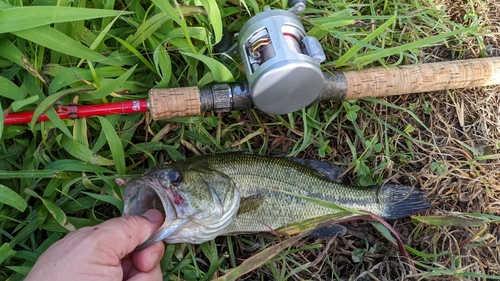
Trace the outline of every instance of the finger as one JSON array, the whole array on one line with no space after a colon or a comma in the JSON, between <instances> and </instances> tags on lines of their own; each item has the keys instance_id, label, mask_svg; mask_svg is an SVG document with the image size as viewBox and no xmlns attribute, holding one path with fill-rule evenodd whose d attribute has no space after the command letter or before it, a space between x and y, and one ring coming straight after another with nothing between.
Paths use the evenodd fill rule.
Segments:
<instances>
[{"instance_id":1,"label":"finger","mask_svg":"<svg viewBox=\"0 0 500 281\"><path fill-rule=\"evenodd\" d=\"M127 257L121 260L121 266L123 270L123 279L128 279L128 277L135 268L134 269L134 264L132 258L133 257Z\"/></svg>"},{"instance_id":2,"label":"finger","mask_svg":"<svg viewBox=\"0 0 500 281\"><path fill-rule=\"evenodd\" d=\"M89 238L97 244L94 246L104 252L113 253L118 260L130 253L139 245L148 239L163 223L163 216L158 210L149 210L141 216L126 215L118 218L111 219L93 228L93 230Z\"/></svg>"},{"instance_id":3,"label":"finger","mask_svg":"<svg viewBox=\"0 0 500 281\"><path fill-rule=\"evenodd\" d=\"M165 247L163 242L159 242L139 251L133 253L132 259L134 264L137 269L143 272L147 272L151 270L158 265L164 253Z\"/></svg>"},{"instance_id":4,"label":"finger","mask_svg":"<svg viewBox=\"0 0 500 281\"><path fill-rule=\"evenodd\" d=\"M158 265L154 267L151 271L147 272L143 272L139 271L136 269L134 269L129 272L128 279L124 279L130 281L146 281L144 280L151 281L162 281L162 274L161 269L159 263Z\"/></svg>"}]
</instances>

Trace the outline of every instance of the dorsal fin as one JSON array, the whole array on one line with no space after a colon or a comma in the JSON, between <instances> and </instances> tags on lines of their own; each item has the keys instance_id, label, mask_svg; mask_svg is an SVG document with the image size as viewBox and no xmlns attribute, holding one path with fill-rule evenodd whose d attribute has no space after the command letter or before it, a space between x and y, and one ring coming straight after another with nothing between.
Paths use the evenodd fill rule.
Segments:
<instances>
[{"instance_id":1,"label":"dorsal fin","mask_svg":"<svg viewBox=\"0 0 500 281\"><path fill-rule=\"evenodd\" d=\"M316 160L309 159L295 158L291 157L286 159L290 159L289 160L306 167L313 171L317 176L321 177L334 182L341 182L339 176L343 173L338 167L333 165L329 163Z\"/></svg>"}]
</instances>

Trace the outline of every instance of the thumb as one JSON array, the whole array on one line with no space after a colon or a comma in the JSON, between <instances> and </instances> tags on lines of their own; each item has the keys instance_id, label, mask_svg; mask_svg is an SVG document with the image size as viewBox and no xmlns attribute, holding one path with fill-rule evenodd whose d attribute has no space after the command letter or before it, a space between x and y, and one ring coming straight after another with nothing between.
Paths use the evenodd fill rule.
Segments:
<instances>
[{"instance_id":1,"label":"thumb","mask_svg":"<svg viewBox=\"0 0 500 281\"><path fill-rule=\"evenodd\" d=\"M116 254L118 259L121 259L133 251L138 246L148 239L163 223L163 215L157 210L147 210L142 216L127 215L120 217L111 219L101 224L94 228L93 234L102 246L113 249Z\"/></svg>"}]
</instances>

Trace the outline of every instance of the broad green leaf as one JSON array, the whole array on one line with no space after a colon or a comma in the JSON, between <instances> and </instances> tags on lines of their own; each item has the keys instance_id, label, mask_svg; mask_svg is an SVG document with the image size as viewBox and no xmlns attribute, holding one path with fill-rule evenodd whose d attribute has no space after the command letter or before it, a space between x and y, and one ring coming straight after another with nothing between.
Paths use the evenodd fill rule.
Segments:
<instances>
[{"instance_id":1,"label":"broad green leaf","mask_svg":"<svg viewBox=\"0 0 500 281\"><path fill-rule=\"evenodd\" d=\"M191 40L190 34L189 33L188 26L185 20L180 7L174 0L174 2L176 5L176 9L173 8L168 1L157 0L153 0L154 4L170 17L178 24L181 26L185 33L185 37L188 44L191 49L191 51L195 54L196 50Z\"/></svg>"},{"instance_id":2,"label":"broad green leaf","mask_svg":"<svg viewBox=\"0 0 500 281\"><path fill-rule=\"evenodd\" d=\"M88 162L92 164L105 166L109 166L114 165L113 161L96 154L87 147L65 136L63 136L60 142L60 146L62 147L70 154L74 157L83 161Z\"/></svg>"},{"instance_id":3,"label":"broad green leaf","mask_svg":"<svg viewBox=\"0 0 500 281\"><path fill-rule=\"evenodd\" d=\"M163 45L158 43L152 38L147 38L152 44L157 46L153 54L153 58L157 73L158 73L162 80L158 82L156 86L158 88L166 88L170 86L170 81L172 73L172 62L169 54L164 49Z\"/></svg>"},{"instance_id":4,"label":"broad green leaf","mask_svg":"<svg viewBox=\"0 0 500 281\"><path fill-rule=\"evenodd\" d=\"M1 184L0 185L0 203L6 204L17 209L23 213L27 206L26 202L19 194L8 187ZM0 170L0 174L2 173Z\"/></svg>"},{"instance_id":5,"label":"broad green leaf","mask_svg":"<svg viewBox=\"0 0 500 281\"><path fill-rule=\"evenodd\" d=\"M93 61L97 61L109 65L120 65L112 59L104 56L79 43L61 32L48 26L41 26L35 28L13 32L15 35L38 44L45 47L64 54Z\"/></svg>"},{"instance_id":6,"label":"broad green leaf","mask_svg":"<svg viewBox=\"0 0 500 281\"><path fill-rule=\"evenodd\" d=\"M40 116L45 113L55 105L57 101L70 94L75 90L69 89L71 90L62 91L49 96L44 99L37 107L33 113L33 116L30 125L30 126L33 131L33 127Z\"/></svg>"},{"instance_id":7,"label":"broad green leaf","mask_svg":"<svg viewBox=\"0 0 500 281\"><path fill-rule=\"evenodd\" d=\"M217 82L234 82L234 78L232 74L227 68L225 65L218 61L212 58L208 57L204 55L197 54L184 52L180 52L185 55L192 57L201 61L211 70Z\"/></svg>"},{"instance_id":8,"label":"broad green leaf","mask_svg":"<svg viewBox=\"0 0 500 281\"><path fill-rule=\"evenodd\" d=\"M62 160L57 160L51 163L44 168L49 169L64 171L84 172L105 173L115 173L112 170L92 164L87 162L83 162L79 160L69 159L60 159Z\"/></svg>"},{"instance_id":9,"label":"broad green leaf","mask_svg":"<svg viewBox=\"0 0 500 281\"><path fill-rule=\"evenodd\" d=\"M182 26L183 24L183 22L180 17L178 13L171 5L169 1L155 0L153 0L153 3L159 8L168 16L172 19L178 24Z\"/></svg>"},{"instance_id":10,"label":"broad green leaf","mask_svg":"<svg viewBox=\"0 0 500 281\"><path fill-rule=\"evenodd\" d=\"M112 21L108 23L107 22L108 19L104 19L102 22L103 24L107 23L106 25L106 27L102 30L89 47L92 50L97 50L95 49L101 50L103 45L104 45L105 36L107 35L111 28L122 14L124 14L123 10L122 12L115 16L113 20ZM115 1L106 1L106 3L113 5ZM113 7L105 8L106 9L110 9L112 11ZM78 66L82 63L84 62L82 60Z\"/></svg>"},{"instance_id":11,"label":"broad green leaf","mask_svg":"<svg viewBox=\"0 0 500 281\"><path fill-rule=\"evenodd\" d=\"M107 119L103 117L98 117L101 123L102 131L106 137L111 153L116 170L118 174L122 175L126 173L126 169L124 149L120 139L115 129Z\"/></svg>"},{"instance_id":12,"label":"broad green leaf","mask_svg":"<svg viewBox=\"0 0 500 281\"><path fill-rule=\"evenodd\" d=\"M0 51L1 53L3 58L7 59L24 68L26 68L26 60L23 61L24 55L11 41L6 38L2 38L1 40L0 38Z\"/></svg>"},{"instance_id":13,"label":"broad green leaf","mask_svg":"<svg viewBox=\"0 0 500 281\"><path fill-rule=\"evenodd\" d=\"M87 147L91 147L89 145L89 131L88 127L87 118L79 118L74 121L73 126L73 136L72 138L76 141Z\"/></svg>"},{"instance_id":14,"label":"broad green leaf","mask_svg":"<svg viewBox=\"0 0 500 281\"><path fill-rule=\"evenodd\" d=\"M39 96L32 96L30 97L25 99L12 102L12 108L14 111L18 111L23 107L27 105L32 104L39 100Z\"/></svg>"},{"instance_id":15,"label":"broad green leaf","mask_svg":"<svg viewBox=\"0 0 500 281\"><path fill-rule=\"evenodd\" d=\"M171 18L164 13L165 12L161 12L149 18L140 25L135 33L127 38L126 41L131 46L135 48L141 44L155 32L165 24Z\"/></svg>"},{"instance_id":16,"label":"broad green leaf","mask_svg":"<svg viewBox=\"0 0 500 281\"><path fill-rule=\"evenodd\" d=\"M133 74L135 69L136 69L137 65L135 65L130 69L119 77L109 83L107 83L94 91L93 91L86 93L82 93L80 96L80 101L94 100L103 98L109 95L114 91L115 91L121 86L122 86L129 77Z\"/></svg>"},{"instance_id":17,"label":"broad green leaf","mask_svg":"<svg viewBox=\"0 0 500 281\"><path fill-rule=\"evenodd\" d=\"M3 58L7 59L12 62L22 67L45 83L44 79L36 69L32 66L30 62L26 57L11 41L6 38L2 38L0 41L0 52Z\"/></svg>"},{"instance_id":18,"label":"broad green leaf","mask_svg":"<svg viewBox=\"0 0 500 281\"><path fill-rule=\"evenodd\" d=\"M221 14L220 13L220 9L216 0L200 0L200 1L207 12L211 25L212 25L215 37L215 42L212 43L216 44L221 40L223 27Z\"/></svg>"},{"instance_id":19,"label":"broad green leaf","mask_svg":"<svg viewBox=\"0 0 500 281\"><path fill-rule=\"evenodd\" d=\"M13 8L16 6L13 6L3 1L0 1L0 10L11 9L9 8Z\"/></svg>"},{"instance_id":20,"label":"broad green leaf","mask_svg":"<svg viewBox=\"0 0 500 281\"><path fill-rule=\"evenodd\" d=\"M59 170L54 170L47 169L43 170L32 170L10 171L6 171L4 170L0 171L0 179L10 179L31 178L52 178L67 179L76 175L73 173L67 172Z\"/></svg>"},{"instance_id":21,"label":"broad green leaf","mask_svg":"<svg viewBox=\"0 0 500 281\"><path fill-rule=\"evenodd\" d=\"M59 6L26 6L24 7L14 7L7 10L0 10L0 22L3 22L0 26L0 33L14 32L33 28L51 24L53 23L70 22L89 19L108 17L115 17L121 14L131 14L134 12L126 12L100 9L78 8Z\"/></svg>"},{"instance_id":22,"label":"broad green leaf","mask_svg":"<svg viewBox=\"0 0 500 281\"><path fill-rule=\"evenodd\" d=\"M60 207L58 206L53 202L52 201L38 195L37 193L30 189L27 188L23 191L27 194L40 199L49 212L59 224L68 230L71 231L76 229L72 224L67 221L67 219L66 214L62 211Z\"/></svg>"},{"instance_id":23,"label":"broad green leaf","mask_svg":"<svg viewBox=\"0 0 500 281\"><path fill-rule=\"evenodd\" d=\"M81 192L91 197L111 204L118 208L120 212L123 212L123 201L122 201L115 197L110 195L105 195L92 193L86 192Z\"/></svg>"},{"instance_id":24,"label":"broad green leaf","mask_svg":"<svg viewBox=\"0 0 500 281\"><path fill-rule=\"evenodd\" d=\"M13 250L12 249L10 243L4 243L0 248L0 264L1 264L8 258L12 256L17 252Z\"/></svg>"},{"instance_id":25,"label":"broad green leaf","mask_svg":"<svg viewBox=\"0 0 500 281\"><path fill-rule=\"evenodd\" d=\"M54 78L49 85L49 94L52 94L64 87L72 84L79 81L84 80L93 80L93 75L89 69L75 68L65 68L57 73L57 74ZM95 68L96 75L100 78L105 78L116 77L121 75L125 72L123 68L115 66L107 66L103 67Z\"/></svg>"},{"instance_id":26,"label":"broad green leaf","mask_svg":"<svg viewBox=\"0 0 500 281\"><path fill-rule=\"evenodd\" d=\"M51 122L62 132L67 136L71 137L71 133L63 121L59 117L54 108L48 107L45 112L44 112ZM42 98L46 98L40 87L36 82L34 77L30 75L31 76L25 76L25 80L23 85L26 89L32 96ZM32 129L34 128L33 117L32 119L32 123L30 123L30 128Z\"/></svg>"},{"instance_id":27,"label":"broad green leaf","mask_svg":"<svg viewBox=\"0 0 500 281\"><path fill-rule=\"evenodd\" d=\"M0 75L0 89L1 87L0 96L2 96L16 101L21 99L24 98L24 94L22 90L16 85L8 79Z\"/></svg>"},{"instance_id":28,"label":"broad green leaf","mask_svg":"<svg viewBox=\"0 0 500 281\"><path fill-rule=\"evenodd\" d=\"M209 40L208 36L207 31L205 28L201 27L188 27L189 33L190 33L190 37L201 41L207 41ZM167 33L167 34L163 40L163 44L162 45L167 42L174 38L184 38L185 36L184 30L180 28L176 28Z\"/></svg>"},{"instance_id":29,"label":"broad green leaf","mask_svg":"<svg viewBox=\"0 0 500 281\"><path fill-rule=\"evenodd\" d=\"M116 40L131 52L142 62L150 69L154 72L157 70L151 65L151 64L139 51L124 40L118 37L113 37L115 36L109 35L112 37Z\"/></svg>"},{"instance_id":30,"label":"broad green leaf","mask_svg":"<svg viewBox=\"0 0 500 281\"><path fill-rule=\"evenodd\" d=\"M22 275L27 275L31 269L33 267L29 266L6 266L4 267Z\"/></svg>"}]
</instances>

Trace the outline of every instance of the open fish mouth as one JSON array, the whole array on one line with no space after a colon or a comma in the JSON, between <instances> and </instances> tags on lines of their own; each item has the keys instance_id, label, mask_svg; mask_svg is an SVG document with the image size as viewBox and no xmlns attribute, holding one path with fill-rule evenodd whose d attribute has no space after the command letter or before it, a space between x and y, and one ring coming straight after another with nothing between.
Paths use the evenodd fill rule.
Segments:
<instances>
[{"instance_id":1,"label":"open fish mouth","mask_svg":"<svg viewBox=\"0 0 500 281\"><path fill-rule=\"evenodd\" d=\"M133 196L128 196L126 192L124 196L125 198L123 214L136 215L141 215L151 209L155 209L159 211L167 218L175 219L177 216L175 209L169 199L164 196L160 183L155 179L139 179L127 184L127 189L136 191L137 193Z\"/></svg>"},{"instance_id":2,"label":"open fish mouth","mask_svg":"<svg viewBox=\"0 0 500 281\"><path fill-rule=\"evenodd\" d=\"M161 227L148 239L135 250L137 250L145 248L155 243L164 239L177 230L183 225L184 221L179 219L177 210L170 198L168 188L164 188L156 178L142 178L128 183L124 195L124 209L123 214L136 215L141 215L151 209L155 209L161 212L164 216L165 220Z\"/></svg>"}]
</instances>

